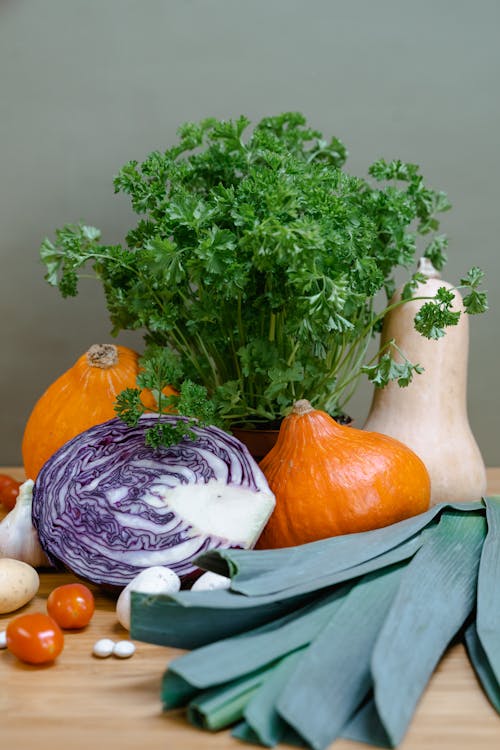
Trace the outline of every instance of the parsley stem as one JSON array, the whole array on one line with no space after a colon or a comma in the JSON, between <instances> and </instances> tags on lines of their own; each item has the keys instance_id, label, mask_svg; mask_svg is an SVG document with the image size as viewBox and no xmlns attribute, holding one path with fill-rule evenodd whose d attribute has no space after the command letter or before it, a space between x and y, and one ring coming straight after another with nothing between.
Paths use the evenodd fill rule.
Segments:
<instances>
[{"instance_id":1,"label":"parsley stem","mask_svg":"<svg viewBox=\"0 0 500 750\"><path fill-rule=\"evenodd\" d=\"M295 356L298 350L300 345L300 341L297 341L294 346L290 355L287 361L287 366L290 367L294 364Z\"/></svg>"},{"instance_id":2,"label":"parsley stem","mask_svg":"<svg viewBox=\"0 0 500 750\"><path fill-rule=\"evenodd\" d=\"M341 395L346 387L353 382L354 382L361 376L362 372L361 368L363 364L370 341L369 337L367 337L360 341L357 347L353 347L354 354L357 354L354 364L350 368L350 375L346 374L346 377L340 382L336 383L336 388L337 398ZM343 399L342 399L342 405L347 402Z\"/></svg>"},{"instance_id":3,"label":"parsley stem","mask_svg":"<svg viewBox=\"0 0 500 750\"><path fill-rule=\"evenodd\" d=\"M269 332L268 339L270 342L274 342L275 340L276 324L276 317L275 313L271 312L270 317Z\"/></svg>"},{"instance_id":4,"label":"parsley stem","mask_svg":"<svg viewBox=\"0 0 500 750\"><path fill-rule=\"evenodd\" d=\"M196 331L195 337L200 349L204 356L206 361L208 364L212 374L213 385L214 389L216 386L221 384L221 380L222 368L219 362L219 369L215 364L214 359L208 351L202 336Z\"/></svg>"},{"instance_id":5,"label":"parsley stem","mask_svg":"<svg viewBox=\"0 0 500 750\"><path fill-rule=\"evenodd\" d=\"M177 325L172 328L172 334L177 351L181 351L184 356L188 356L189 360L199 375L202 381L204 380L204 373L199 364L198 359L190 344L186 339L184 335Z\"/></svg>"},{"instance_id":6,"label":"parsley stem","mask_svg":"<svg viewBox=\"0 0 500 750\"><path fill-rule=\"evenodd\" d=\"M329 368L327 368L327 376L320 382L319 387L321 389L329 379L331 380L334 376L338 378L340 372L348 367L351 370L350 364L356 355L357 348L356 344L349 345L348 336L344 334L339 353L337 346L334 351L336 356L331 362ZM357 337L358 345L366 343L364 350L365 353L369 343L369 335ZM372 307L371 302L365 314L371 315ZM357 318L352 320L353 324L357 325ZM338 393L340 386L336 386L335 393Z\"/></svg>"},{"instance_id":7,"label":"parsley stem","mask_svg":"<svg viewBox=\"0 0 500 750\"><path fill-rule=\"evenodd\" d=\"M233 360L236 372L238 377L238 381L240 382L241 391L243 392L244 388L243 378L238 355L236 349L234 338L234 333L230 328L229 334L233 356Z\"/></svg>"}]
</instances>

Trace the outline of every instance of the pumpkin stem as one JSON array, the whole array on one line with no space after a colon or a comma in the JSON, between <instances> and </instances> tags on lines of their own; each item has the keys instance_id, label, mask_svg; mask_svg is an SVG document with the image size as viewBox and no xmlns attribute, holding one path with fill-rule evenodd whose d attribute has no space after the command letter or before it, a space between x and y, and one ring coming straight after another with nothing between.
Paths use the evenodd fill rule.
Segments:
<instances>
[{"instance_id":1,"label":"pumpkin stem","mask_svg":"<svg viewBox=\"0 0 500 750\"><path fill-rule=\"evenodd\" d=\"M441 275L437 269L434 266L429 258L422 256L418 262L417 271L422 274L428 278L440 279Z\"/></svg>"},{"instance_id":2,"label":"pumpkin stem","mask_svg":"<svg viewBox=\"0 0 500 750\"><path fill-rule=\"evenodd\" d=\"M88 350L86 354L87 361L89 366L103 369L107 369L118 364L118 350L116 346L111 344L93 344Z\"/></svg>"},{"instance_id":3,"label":"pumpkin stem","mask_svg":"<svg viewBox=\"0 0 500 750\"><path fill-rule=\"evenodd\" d=\"M299 399L301 400L296 401L293 406L292 413L301 416L313 411L314 409L308 400L304 399Z\"/></svg>"}]
</instances>

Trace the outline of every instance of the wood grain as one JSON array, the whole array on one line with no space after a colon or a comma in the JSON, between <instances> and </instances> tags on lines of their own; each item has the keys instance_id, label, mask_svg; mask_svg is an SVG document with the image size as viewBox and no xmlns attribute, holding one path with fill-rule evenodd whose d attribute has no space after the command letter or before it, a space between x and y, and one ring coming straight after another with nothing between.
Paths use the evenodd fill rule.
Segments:
<instances>
[{"instance_id":1,"label":"wood grain","mask_svg":"<svg viewBox=\"0 0 500 750\"><path fill-rule=\"evenodd\" d=\"M4 750L67 750L112 749L129 750L233 750L246 747L225 731L212 734L193 729L185 720L182 712L163 714L159 697L161 677L168 662L181 651L138 643L135 655L127 660L110 659L100 660L91 655L93 643L101 637L127 638L127 632L116 622L113 599L94 588L97 606L93 622L83 631L66 634L64 651L53 665L38 668L24 665L6 651L0 652L0 747ZM432 679L420 703L401 750L498 750L500 746L500 719L487 700L478 684L461 645L456 645L447 652ZM55 586L74 580L71 575L42 572L40 592L31 603L14 614L45 610L46 597ZM500 494L500 468L488 470L489 494ZM353 750L367 747L357 743L341 740L333 744L334 750ZM0 470L22 479L22 471L11 466ZM0 616L0 631L13 618L12 614Z\"/></svg>"}]
</instances>

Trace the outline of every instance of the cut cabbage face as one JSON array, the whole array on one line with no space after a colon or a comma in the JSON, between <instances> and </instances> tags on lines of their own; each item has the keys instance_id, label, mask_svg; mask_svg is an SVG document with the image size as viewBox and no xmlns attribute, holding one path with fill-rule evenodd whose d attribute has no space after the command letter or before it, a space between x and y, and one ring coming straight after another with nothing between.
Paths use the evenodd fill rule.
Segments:
<instances>
[{"instance_id":1,"label":"cut cabbage face","mask_svg":"<svg viewBox=\"0 0 500 750\"><path fill-rule=\"evenodd\" d=\"M61 447L44 466L35 483L33 499L33 521L44 550L52 562L65 566L81 577L94 583L123 587L143 570L152 566L168 566L182 579L199 572L194 560L202 551L233 547L249 548L253 546L274 509L275 500L260 469L244 445L235 438L215 427L194 428L196 440L185 439L171 448L153 449L144 444L145 431L157 417L145 414L133 429L117 419L90 428ZM164 416L174 422L178 417Z\"/></svg>"}]
</instances>

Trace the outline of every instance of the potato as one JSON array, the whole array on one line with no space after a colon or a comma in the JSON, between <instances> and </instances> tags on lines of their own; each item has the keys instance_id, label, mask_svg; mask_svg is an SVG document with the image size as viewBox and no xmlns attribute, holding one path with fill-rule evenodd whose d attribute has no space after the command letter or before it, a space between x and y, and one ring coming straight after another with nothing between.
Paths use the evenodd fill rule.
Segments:
<instances>
[{"instance_id":1,"label":"potato","mask_svg":"<svg viewBox=\"0 0 500 750\"><path fill-rule=\"evenodd\" d=\"M23 562L14 559L6 558L0 558L0 614L8 613L16 610L30 601L36 594L39 588L40 582L39 577L35 569Z\"/></svg>"}]
</instances>

